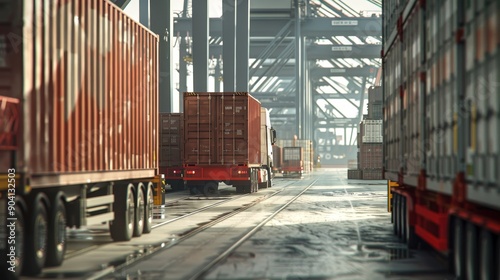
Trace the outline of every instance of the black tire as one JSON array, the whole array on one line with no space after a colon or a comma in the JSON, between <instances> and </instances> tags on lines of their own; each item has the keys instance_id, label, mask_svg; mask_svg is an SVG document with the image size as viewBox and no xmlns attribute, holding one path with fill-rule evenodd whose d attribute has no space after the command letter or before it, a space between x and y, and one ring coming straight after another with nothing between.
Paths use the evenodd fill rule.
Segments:
<instances>
[{"instance_id":1,"label":"black tire","mask_svg":"<svg viewBox=\"0 0 500 280\"><path fill-rule=\"evenodd\" d=\"M24 256L23 265L23 274L32 276L39 274L42 270L45 264L47 256L48 226L47 209L44 201L47 201L46 197L39 193L33 198L31 205L31 215L28 220L25 238Z\"/></svg>"},{"instance_id":2,"label":"black tire","mask_svg":"<svg viewBox=\"0 0 500 280\"><path fill-rule=\"evenodd\" d=\"M485 228L483 228L481 232L481 236L480 253L479 251L480 257L480 261L479 259L480 266L479 270L481 274L479 279L484 280L494 279L494 236L490 231Z\"/></svg>"},{"instance_id":3,"label":"black tire","mask_svg":"<svg viewBox=\"0 0 500 280\"><path fill-rule=\"evenodd\" d=\"M478 234L477 227L472 223L468 222L466 226L466 248L465 261L466 275L467 279L478 279L479 273L478 269L479 265L478 260L479 255L478 254L479 250L478 249Z\"/></svg>"},{"instance_id":4,"label":"black tire","mask_svg":"<svg viewBox=\"0 0 500 280\"><path fill-rule=\"evenodd\" d=\"M151 184L150 182L146 188L145 203L144 207L145 211L144 214L144 224L143 233L150 233L152 229L153 218L153 214L154 198L153 189L154 187L152 183Z\"/></svg>"},{"instance_id":5,"label":"black tire","mask_svg":"<svg viewBox=\"0 0 500 280\"><path fill-rule=\"evenodd\" d=\"M393 203L392 207L393 219L393 227L394 235L398 236L399 224L398 209L399 199L399 195L396 193L394 193L393 196Z\"/></svg>"},{"instance_id":6,"label":"black tire","mask_svg":"<svg viewBox=\"0 0 500 280\"><path fill-rule=\"evenodd\" d=\"M496 267L496 279L499 280L500 280L500 235L497 235L496 240L495 253L496 257L495 261Z\"/></svg>"},{"instance_id":7,"label":"black tire","mask_svg":"<svg viewBox=\"0 0 500 280\"><path fill-rule=\"evenodd\" d=\"M235 188L236 186L236 193L241 193L239 194L244 193L244 187L240 185L236 185Z\"/></svg>"},{"instance_id":8,"label":"black tire","mask_svg":"<svg viewBox=\"0 0 500 280\"><path fill-rule=\"evenodd\" d=\"M208 196L212 196L217 195L218 191L218 184L215 182L207 182L203 187L203 194L208 197Z\"/></svg>"},{"instance_id":9,"label":"black tire","mask_svg":"<svg viewBox=\"0 0 500 280\"><path fill-rule=\"evenodd\" d=\"M5 273L2 279L12 280L19 279L23 268L23 263L25 235L26 226L24 218L24 214L22 208L20 207L21 201L16 201L15 209L15 213L16 221L6 221L8 225L12 223L15 225L15 235L13 241L9 238L5 238L2 242L6 242L4 243L5 249L0 250L1 255L0 256L0 267L1 271ZM15 245L15 250L12 252L10 252L10 247ZM7 227L7 236L10 236L10 229L11 228ZM10 213L7 210L7 217L10 217ZM16 256L7 256L9 255L13 255L13 252Z\"/></svg>"},{"instance_id":10,"label":"black tire","mask_svg":"<svg viewBox=\"0 0 500 280\"><path fill-rule=\"evenodd\" d=\"M453 232L452 230L453 237L452 256L453 272L457 279L465 279L465 244L464 246L465 241L465 237L464 222L458 218L454 218L453 223Z\"/></svg>"},{"instance_id":11,"label":"black tire","mask_svg":"<svg viewBox=\"0 0 500 280\"><path fill-rule=\"evenodd\" d=\"M115 193L115 201L113 205L115 216L114 220L110 224L110 230L111 236L114 241L128 241L132 238L134 229L135 206L135 202L132 183L126 186L122 185L118 185L114 187Z\"/></svg>"},{"instance_id":12,"label":"black tire","mask_svg":"<svg viewBox=\"0 0 500 280\"><path fill-rule=\"evenodd\" d=\"M401 220L401 240L405 243L407 242L407 238L406 240L407 234L407 215L406 198L405 196L401 196L401 210L400 214Z\"/></svg>"},{"instance_id":13,"label":"black tire","mask_svg":"<svg viewBox=\"0 0 500 280\"><path fill-rule=\"evenodd\" d=\"M145 213L145 200L144 187L142 183L140 183L137 187L134 198L135 198L134 229L133 235L134 237L138 237L142 235L144 227Z\"/></svg>"},{"instance_id":14,"label":"black tire","mask_svg":"<svg viewBox=\"0 0 500 280\"><path fill-rule=\"evenodd\" d=\"M51 208L49 216L48 238L47 255L46 266L58 266L62 264L66 250L67 245L66 234L66 208L63 199L62 193L58 193L53 197L51 199Z\"/></svg>"},{"instance_id":15,"label":"black tire","mask_svg":"<svg viewBox=\"0 0 500 280\"><path fill-rule=\"evenodd\" d=\"M416 249L419 243L419 239L415 232L415 227L410 225L409 216L410 215L408 211L406 213L406 225L407 223L406 232L406 239L407 247L410 249ZM408 206L406 206L407 208L408 210Z\"/></svg>"}]
</instances>

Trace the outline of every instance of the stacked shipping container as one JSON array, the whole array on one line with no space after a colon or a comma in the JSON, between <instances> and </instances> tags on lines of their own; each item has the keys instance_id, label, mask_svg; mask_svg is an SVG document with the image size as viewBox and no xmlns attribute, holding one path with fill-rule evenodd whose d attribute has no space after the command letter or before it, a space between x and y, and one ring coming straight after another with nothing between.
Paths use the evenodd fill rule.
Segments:
<instances>
[{"instance_id":1,"label":"stacked shipping container","mask_svg":"<svg viewBox=\"0 0 500 280\"><path fill-rule=\"evenodd\" d=\"M450 252L453 267L458 278L489 279L500 276L488 259L500 259L500 245L495 248L492 244L500 244L500 174L498 167L500 162L500 89L499 84L500 52L500 30L499 26L500 6L498 1L447 1L384 1L384 44L383 59L384 79L384 164L386 178L398 182L400 187L394 189L393 209L395 232L412 246L418 236L438 250Z\"/></svg>"},{"instance_id":2,"label":"stacked shipping container","mask_svg":"<svg viewBox=\"0 0 500 280\"><path fill-rule=\"evenodd\" d=\"M180 190L184 189L183 172L183 113L160 113L160 155L159 162L160 172L165 175L165 182L170 185L173 190Z\"/></svg>"},{"instance_id":3,"label":"stacked shipping container","mask_svg":"<svg viewBox=\"0 0 500 280\"><path fill-rule=\"evenodd\" d=\"M382 179L382 144L383 140L382 129L382 88L379 86L373 86L368 89L368 114L365 118L359 125L357 139L358 147L357 166L355 169L348 165L348 179L365 179L367 180Z\"/></svg>"},{"instance_id":4,"label":"stacked shipping container","mask_svg":"<svg viewBox=\"0 0 500 280\"><path fill-rule=\"evenodd\" d=\"M382 120L373 120L365 119L359 124L358 143L357 167L353 169L352 167L348 166L348 179L364 179L368 180L381 179L383 178L382 169L382 143L383 139L382 134Z\"/></svg>"},{"instance_id":5,"label":"stacked shipping container","mask_svg":"<svg viewBox=\"0 0 500 280\"><path fill-rule=\"evenodd\" d=\"M368 119L373 120L382 120L383 116L383 106L382 91L382 87L380 86L373 86L368 89L368 104L367 109L368 107L367 113L368 111Z\"/></svg>"}]
</instances>

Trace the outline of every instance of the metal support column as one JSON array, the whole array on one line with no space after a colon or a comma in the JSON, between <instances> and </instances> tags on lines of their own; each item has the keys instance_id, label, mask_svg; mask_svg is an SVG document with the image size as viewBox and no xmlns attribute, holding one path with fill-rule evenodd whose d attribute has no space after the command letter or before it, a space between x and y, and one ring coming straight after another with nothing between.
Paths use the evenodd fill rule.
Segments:
<instances>
[{"instance_id":1,"label":"metal support column","mask_svg":"<svg viewBox=\"0 0 500 280\"><path fill-rule=\"evenodd\" d=\"M217 61L215 68L214 81L214 91L216 92L220 92L220 86L221 68L221 63L222 59L220 58L218 58Z\"/></svg>"},{"instance_id":2,"label":"metal support column","mask_svg":"<svg viewBox=\"0 0 500 280\"><path fill-rule=\"evenodd\" d=\"M139 10L139 19L140 23L148 28L150 28L150 0L140 0L139 5L140 5Z\"/></svg>"},{"instance_id":3,"label":"metal support column","mask_svg":"<svg viewBox=\"0 0 500 280\"><path fill-rule=\"evenodd\" d=\"M159 35L159 62L158 60L159 68L159 112L171 112L172 108L173 80L173 50L172 46L173 36L173 19L172 2L176 0L167 0L163 1L150 1L150 16L151 30Z\"/></svg>"},{"instance_id":4,"label":"metal support column","mask_svg":"<svg viewBox=\"0 0 500 280\"><path fill-rule=\"evenodd\" d=\"M236 50L236 62L237 67L236 72L236 91L247 92L249 91L249 49L250 27L250 11L249 0L237 0L237 15Z\"/></svg>"},{"instance_id":5,"label":"metal support column","mask_svg":"<svg viewBox=\"0 0 500 280\"><path fill-rule=\"evenodd\" d=\"M188 76L187 68L187 64L188 54L187 49L188 45L186 41L188 39L185 37L181 36L179 40L179 86L178 90L180 95L180 112L184 111L183 110L183 93L187 91L187 74Z\"/></svg>"},{"instance_id":6,"label":"metal support column","mask_svg":"<svg viewBox=\"0 0 500 280\"><path fill-rule=\"evenodd\" d=\"M192 7L193 10L192 15L192 25L193 37L192 41L193 59L193 91L204 92L208 91L208 69L209 47L209 20L208 7L209 1L205 0L192 0Z\"/></svg>"},{"instance_id":7,"label":"metal support column","mask_svg":"<svg viewBox=\"0 0 500 280\"><path fill-rule=\"evenodd\" d=\"M303 139L303 126L302 122L304 113L302 109L304 102L303 94L302 89L302 63L303 65L302 56L302 48L301 22L301 15L300 4L301 0L294 0L295 14L295 77L296 101L296 115L297 135L299 139Z\"/></svg>"},{"instance_id":8,"label":"metal support column","mask_svg":"<svg viewBox=\"0 0 500 280\"><path fill-rule=\"evenodd\" d=\"M231 92L235 91L236 77L236 23L237 25L236 17L236 0L222 0L223 10L223 87L225 92Z\"/></svg>"}]
</instances>

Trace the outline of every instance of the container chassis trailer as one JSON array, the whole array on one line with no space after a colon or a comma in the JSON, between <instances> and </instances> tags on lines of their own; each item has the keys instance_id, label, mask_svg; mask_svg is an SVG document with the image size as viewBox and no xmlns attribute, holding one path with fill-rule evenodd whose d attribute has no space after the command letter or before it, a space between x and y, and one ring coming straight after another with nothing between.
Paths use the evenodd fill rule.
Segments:
<instances>
[{"instance_id":1,"label":"container chassis trailer","mask_svg":"<svg viewBox=\"0 0 500 280\"><path fill-rule=\"evenodd\" d=\"M462 1L454 0L438 1L383 1L383 44L384 144L384 171L388 184L388 199L395 233L411 247L415 247L419 242L425 242L449 258L450 269L458 279L500 279L500 88L499 84L500 62L500 1Z\"/></svg>"},{"instance_id":2,"label":"container chassis trailer","mask_svg":"<svg viewBox=\"0 0 500 280\"><path fill-rule=\"evenodd\" d=\"M184 178L187 187L191 193L202 193L206 195L212 195L218 192L218 185L221 181L228 185L233 185L239 193L248 193L257 192L259 188L272 186L272 145L276 136L275 131L271 126L268 111L261 106L260 102L246 92L185 92L184 98Z\"/></svg>"}]
</instances>

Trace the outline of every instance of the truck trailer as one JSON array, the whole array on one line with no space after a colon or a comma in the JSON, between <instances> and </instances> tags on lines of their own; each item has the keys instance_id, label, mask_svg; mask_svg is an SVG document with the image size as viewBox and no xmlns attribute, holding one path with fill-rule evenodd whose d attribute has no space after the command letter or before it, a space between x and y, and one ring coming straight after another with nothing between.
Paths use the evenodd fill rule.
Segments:
<instances>
[{"instance_id":1,"label":"truck trailer","mask_svg":"<svg viewBox=\"0 0 500 280\"><path fill-rule=\"evenodd\" d=\"M402 238L410 247L414 247L420 242L425 242L449 258L450 268L458 279L500 279L500 88L499 84L500 64L500 1L418 1L414 0L398 1L383 1L383 44L384 144L383 149L385 178L388 179L389 209L392 213L395 234Z\"/></svg>"},{"instance_id":2,"label":"truck trailer","mask_svg":"<svg viewBox=\"0 0 500 280\"><path fill-rule=\"evenodd\" d=\"M193 193L201 192L206 195L212 195L216 193L220 182L234 186L239 193L250 193L258 191L259 187L270 187L272 182L272 145L275 141L276 134L270 123L269 115L266 109L261 106L260 102L246 92L184 92L184 178L187 188Z\"/></svg>"},{"instance_id":3,"label":"truck trailer","mask_svg":"<svg viewBox=\"0 0 500 280\"><path fill-rule=\"evenodd\" d=\"M151 231L155 186L161 184L158 169L158 37L128 17L110 1L89 1L7 0L2 3L0 22L0 235L0 274L3 279L17 278L19 274L36 275L45 267L59 265L63 262L67 244L67 227L80 227L108 223L112 239L116 241L124 241Z\"/></svg>"}]
</instances>

